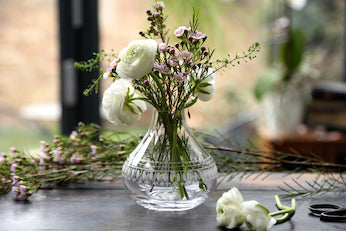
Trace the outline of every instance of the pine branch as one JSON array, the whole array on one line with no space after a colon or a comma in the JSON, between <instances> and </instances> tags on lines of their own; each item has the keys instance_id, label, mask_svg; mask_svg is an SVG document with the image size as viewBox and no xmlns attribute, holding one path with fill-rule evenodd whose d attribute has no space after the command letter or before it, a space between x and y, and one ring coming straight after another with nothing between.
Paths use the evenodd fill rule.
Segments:
<instances>
[{"instance_id":1,"label":"pine branch","mask_svg":"<svg viewBox=\"0 0 346 231\"><path fill-rule=\"evenodd\" d=\"M241 149L226 147L205 145L204 148L212 150L224 151L237 153L241 154L248 155L270 160L272 161L267 161L263 160L258 162L259 163L266 164L281 165L285 164L294 166L311 167L316 167L335 168L346 169L346 165L345 165L334 163L311 161L308 156L306 157L301 156L303 155L298 155L295 153L286 153L274 152L256 151L252 151ZM300 158L304 158L304 161L300 160L299 161L293 160L286 160L287 157L292 157L302 159Z\"/></svg>"}]
</instances>

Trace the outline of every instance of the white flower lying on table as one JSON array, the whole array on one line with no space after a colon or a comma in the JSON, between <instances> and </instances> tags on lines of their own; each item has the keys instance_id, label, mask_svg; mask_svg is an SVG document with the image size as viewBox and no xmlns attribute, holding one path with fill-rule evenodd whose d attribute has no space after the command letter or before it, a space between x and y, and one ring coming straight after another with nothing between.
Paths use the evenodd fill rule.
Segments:
<instances>
[{"instance_id":1,"label":"white flower lying on table","mask_svg":"<svg viewBox=\"0 0 346 231\"><path fill-rule=\"evenodd\" d=\"M218 200L216 205L217 219L218 223L222 226L224 226L229 229L232 229L241 226L244 222L251 230L258 231L267 231L275 224L283 223L291 217L295 211L295 199L292 200L292 207L282 206L278 196L275 197L277 205L281 210L273 213L269 213L269 210L263 205L256 201L252 200L248 201L244 201L242 195L236 187L232 187L229 191L224 193ZM275 219L272 217L284 214L281 218Z\"/></svg>"},{"instance_id":2,"label":"white flower lying on table","mask_svg":"<svg viewBox=\"0 0 346 231\"><path fill-rule=\"evenodd\" d=\"M237 188L233 187L232 189L227 192L223 193L222 197L217 201L217 205L216 209L217 213L217 221L218 221L220 225L224 226L229 229L231 229L239 226L243 224L245 217L243 211L243 198L241 194Z\"/></svg>"},{"instance_id":3,"label":"white flower lying on table","mask_svg":"<svg viewBox=\"0 0 346 231\"><path fill-rule=\"evenodd\" d=\"M250 201L246 201L243 203L244 209L243 211L245 216L245 222L248 227L253 230L260 231L265 231L270 229L276 222L276 221L273 217L269 216L269 210L257 201L252 200Z\"/></svg>"}]
</instances>

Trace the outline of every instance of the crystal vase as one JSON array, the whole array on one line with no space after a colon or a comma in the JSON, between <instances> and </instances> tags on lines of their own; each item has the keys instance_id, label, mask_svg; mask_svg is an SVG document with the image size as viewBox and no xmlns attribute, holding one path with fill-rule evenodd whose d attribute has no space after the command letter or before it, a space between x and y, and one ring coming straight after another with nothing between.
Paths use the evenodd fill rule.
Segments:
<instances>
[{"instance_id":1,"label":"crystal vase","mask_svg":"<svg viewBox=\"0 0 346 231\"><path fill-rule=\"evenodd\" d=\"M214 189L216 185L217 177L217 168L213 159L203 148L197 141L191 132L186 122L184 111L175 113L154 111L152 121L148 131L134 151L129 156L125 162L122 169L122 176L124 184L133 199L140 205L148 209L162 211L182 211L192 209L203 203Z\"/></svg>"}]
</instances>

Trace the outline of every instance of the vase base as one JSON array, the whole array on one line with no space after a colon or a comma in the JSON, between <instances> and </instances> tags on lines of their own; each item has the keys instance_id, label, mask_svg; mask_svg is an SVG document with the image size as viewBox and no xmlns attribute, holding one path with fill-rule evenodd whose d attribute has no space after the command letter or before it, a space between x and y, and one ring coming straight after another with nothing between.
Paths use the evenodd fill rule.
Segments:
<instances>
[{"instance_id":1,"label":"vase base","mask_svg":"<svg viewBox=\"0 0 346 231\"><path fill-rule=\"evenodd\" d=\"M138 204L145 208L150 210L161 211L177 211L175 212L181 211L185 211L193 209L202 204L207 198L207 197L203 198L199 198L191 200L171 201L161 201L150 199L137 198L136 196L131 196L136 202Z\"/></svg>"},{"instance_id":2,"label":"vase base","mask_svg":"<svg viewBox=\"0 0 346 231\"><path fill-rule=\"evenodd\" d=\"M162 211L184 211L189 210L195 208L205 202L209 195L211 191L204 191L198 187L198 183L191 183L190 185L186 185L186 189L189 199L185 198L181 199L181 196L178 191L176 187L153 186L149 184L135 184L135 182L129 181L123 178L123 182L125 186L130 193L131 198L135 200L137 204L138 204L149 210ZM216 180L210 184L211 188L215 188Z\"/></svg>"}]
</instances>

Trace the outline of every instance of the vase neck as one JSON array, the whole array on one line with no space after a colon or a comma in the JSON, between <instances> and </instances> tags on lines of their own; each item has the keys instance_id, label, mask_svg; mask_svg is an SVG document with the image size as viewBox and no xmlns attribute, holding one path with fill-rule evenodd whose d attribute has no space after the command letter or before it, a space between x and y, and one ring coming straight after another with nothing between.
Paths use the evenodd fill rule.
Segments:
<instances>
[{"instance_id":1,"label":"vase neck","mask_svg":"<svg viewBox=\"0 0 346 231\"><path fill-rule=\"evenodd\" d=\"M182 125L183 126L187 126L186 121L185 114L185 110L177 111L172 111L174 112L168 111L159 111L155 109L153 109L153 114L150 128L151 127L157 126L159 124L168 124L172 125L174 124L178 126Z\"/></svg>"}]
</instances>

